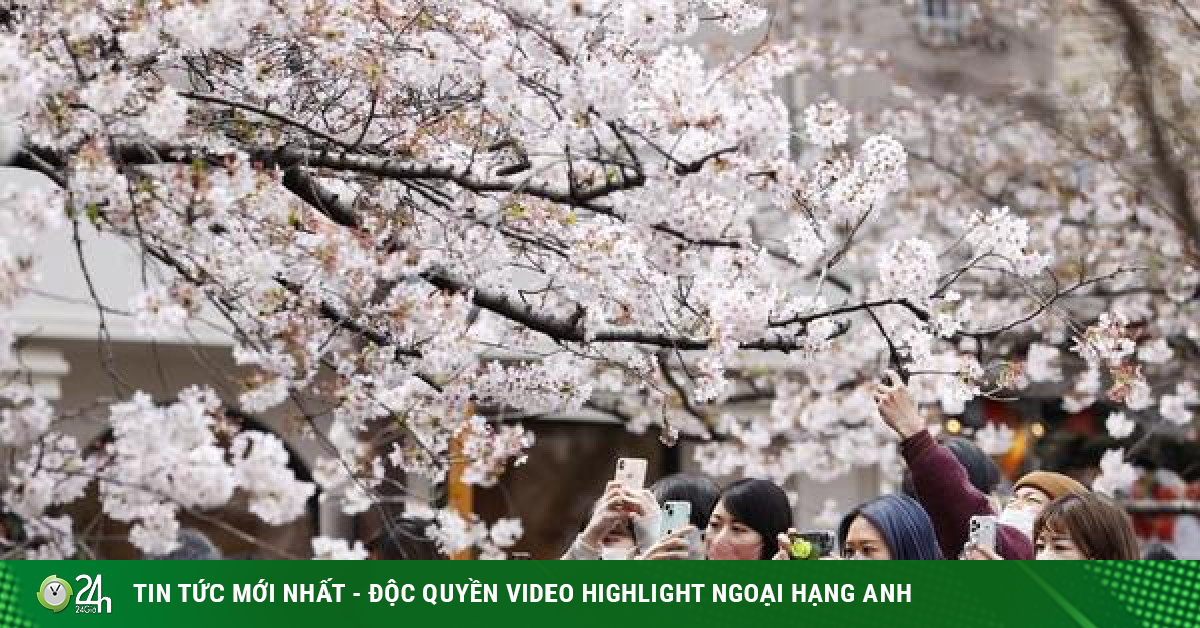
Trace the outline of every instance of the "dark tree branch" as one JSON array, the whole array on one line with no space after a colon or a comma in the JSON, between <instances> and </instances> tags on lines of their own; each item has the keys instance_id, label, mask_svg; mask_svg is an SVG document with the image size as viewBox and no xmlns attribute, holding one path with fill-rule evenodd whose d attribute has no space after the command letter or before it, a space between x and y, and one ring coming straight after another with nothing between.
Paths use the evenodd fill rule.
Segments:
<instances>
[{"instance_id":1,"label":"dark tree branch","mask_svg":"<svg viewBox=\"0 0 1200 628\"><path fill-rule=\"evenodd\" d=\"M282 182L284 187L326 216L335 223L342 226L354 229L359 227L358 219L352 206L344 201L321 184L313 177L298 166L294 166L285 170Z\"/></svg>"},{"instance_id":2,"label":"dark tree branch","mask_svg":"<svg viewBox=\"0 0 1200 628\"><path fill-rule=\"evenodd\" d=\"M66 180L59 167L47 162L43 157L28 149L21 149L17 154L11 165L14 167L37 172L42 174L49 178L59 187L65 189L67 185Z\"/></svg>"},{"instance_id":3,"label":"dark tree branch","mask_svg":"<svg viewBox=\"0 0 1200 628\"><path fill-rule=\"evenodd\" d=\"M930 318L929 314L906 299L884 299L854 304L846 305L809 315L797 316L782 320L769 322L770 327L783 327L798 324L806 324L822 319L852 313L877 307L892 305L899 305L910 311L917 319L926 323Z\"/></svg>"},{"instance_id":4,"label":"dark tree branch","mask_svg":"<svg viewBox=\"0 0 1200 628\"><path fill-rule=\"evenodd\" d=\"M686 411L694 417L702 421L706 422L707 418L703 412L694 406L687 392L670 371L670 350L661 350L655 356L664 379L679 398L682 406Z\"/></svg>"},{"instance_id":5,"label":"dark tree branch","mask_svg":"<svg viewBox=\"0 0 1200 628\"><path fill-rule=\"evenodd\" d=\"M889 357L889 364L891 368L895 369L903 382L907 384L909 380L910 373L893 341L876 314L873 309L868 308L867 311L887 345Z\"/></svg>"},{"instance_id":6,"label":"dark tree branch","mask_svg":"<svg viewBox=\"0 0 1200 628\"><path fill-rule=\"evenodd\" d=\"M989 339L1011 330L1037 317L1059 300L1066 297L1087 286L1113 279L1122 274L1129 272L1135 272L1136 269L1121 268L1105 275L1081 280L1071 287L1062 290L1058 290L1048 298L1042 301L1037 308L1025 316L1002 326L986 330L960 332L955 336L969 337L979 339Z\"/></svg>"},{"instance_id":7,"label":"dark tree branch","mask_svg":"<svg viewBox=\"0 0 1200 628\"><path fill-rule=\"evenodd\" d=\"M562 342L593 343L631 343L680 350L705 350L714 343L711 339L698 337L676 336L651 330L622 328L599 331L589 336L577 323L578 319L557 317L536 311L532 306L517 302L504 295L494 293L474 287L441 271L428 271L421 276L433 286L452 292L470 293L474 304L522 326ZM739 344L740 348L748 350L789 352L800 348L804 344L795 336L778 334L763 337Z\"/></svg>"},{"instance_id":8,"label":"dark tree branch","mask_svg":"<svg viewBox=\"0 0 1200 628\"><path fill-rule=\"evenodd\" d=\"M194 92L180 92L180 96L187 99L226 106L231 108L250 112L263 117L291 126L331 144L347 150L352 150L353 146L333 136L312 127L281 113L271 111L263 107L249 103L237 101L213 95Z\"/></svg>"},{"instance_id":9,"label":"dark tree branch","mask_svg":"<svg viewBox=\"0 0 1200 628\"><path fill-rule=\"evenodd\" d=\"M1104 0L1110 9L1115 13L1125 28L1126 32L1124 51L1134 74L1132 83L1137 97L1138 107L1146 125L1151 145L1151 152L1158 166L1154 170L1165 187L1168 196L1171 210L1177 222L1190 240L1194 251L1200 251L1200 219L1193 210L1188 175L1173 156L1162 122L1159 118L1154 89L1155 84L1154 67L1157 46L1150 33L1143 16L1131 0Z\"/></svg>"}]
</instances>

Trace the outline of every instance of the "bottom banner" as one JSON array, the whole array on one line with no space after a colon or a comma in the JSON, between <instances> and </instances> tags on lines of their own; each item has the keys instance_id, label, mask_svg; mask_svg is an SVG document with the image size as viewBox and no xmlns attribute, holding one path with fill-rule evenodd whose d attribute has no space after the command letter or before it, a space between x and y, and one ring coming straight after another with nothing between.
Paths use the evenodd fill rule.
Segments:
<instances>
[{"instance_id":1,"label":"bottom banner","mask_svg":"<svg viewBox=\"0 0 1200 628\"><path fill-rule=\"evenodd\" d=\"M1200 563L1181 561L1141 562L954 562L792 561L738 562L555 561L301 562L13 561L0 564L0 628L33 628L168 625L188 627L291 625L337 627L368 622L438 622L526 627L551 622L575 627L629 625L744 626L748 622L801 622L803 626L948 628L977 627L1183 628L1200 625Z\"/></svg>"}]
</instances>

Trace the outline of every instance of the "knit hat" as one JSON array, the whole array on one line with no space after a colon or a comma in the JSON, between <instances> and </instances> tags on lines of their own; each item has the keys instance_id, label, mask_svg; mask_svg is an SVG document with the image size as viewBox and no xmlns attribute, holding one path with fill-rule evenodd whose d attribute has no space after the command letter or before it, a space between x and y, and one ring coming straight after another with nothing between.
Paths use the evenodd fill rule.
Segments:
<instances>
[{"instance_id":1,"label":"knit hat","mask_svg":"<svg viewBox=\"0 0 1200 628\"><path fill-rule=\"evenodd\" d=\"M1048 495L1050 499L1054 500L1069 494L1085 494L1089 493L1088 489L1074 479L1059 473L1043 471L1035 471L1025 475L1016 482L1013 488L1014 492L1023 487L1028 487L1037 489Z\"/></svg>"}]
</instances>

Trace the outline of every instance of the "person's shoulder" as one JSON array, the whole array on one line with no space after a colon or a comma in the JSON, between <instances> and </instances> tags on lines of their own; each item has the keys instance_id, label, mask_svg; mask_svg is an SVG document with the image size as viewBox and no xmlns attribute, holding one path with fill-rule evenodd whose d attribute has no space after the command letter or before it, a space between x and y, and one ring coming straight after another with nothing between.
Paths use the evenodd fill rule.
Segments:
<instances>
[{"instance_id":1,"label":"person's shoulder","mask_svg":"<svg viewBox=\"0 0 1200 628\"><path fill-rule=\"evenodd\" d=\"M1032 542L1023 532L1016 528L1005 524L998 524L996 527L997 553L1006 560L1030 560L1034 558L1034 550Z\"/></svg>"}]
</instances>

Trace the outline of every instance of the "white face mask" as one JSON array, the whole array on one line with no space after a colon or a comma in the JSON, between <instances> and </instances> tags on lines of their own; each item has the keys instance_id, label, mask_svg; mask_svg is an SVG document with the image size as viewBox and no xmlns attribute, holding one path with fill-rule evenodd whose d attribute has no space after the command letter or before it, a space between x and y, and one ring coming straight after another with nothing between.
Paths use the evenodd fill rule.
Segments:
<instances>
[{"instance_id":1,"label":"white face mask","mask_svg":"<svg viewBox=\"0 0 1200 628\"><path fill-rule=\"evenodd\" d=\"M1071 558L1062 556L1052 550L1044 550L1041 552L1037 553L1035 559L1038 560L1072 560Z\"/></svg>"},{"instance_id":2,"label":"white face mask","mask_svg":"<svg viewBox=\"0 0 1200 628\"><path fill-rule=\"evenodd\" d=\"M997 520L998 523L1010 526L1019 530L1032 540L1034 523L1038 515L1027 509L1008 507L1003 510Z\"/></svg>"},{"instance_id":3,"label":"white face mask","mask_svg":"<svg viewBox=\"0 0 1200 628\"><path fill-rule=\"evenodd\" d=\"M601 548L601 560L628 560L633 549L628 547L621 547L605 547Z\"/></svg>"}]
</instances>

